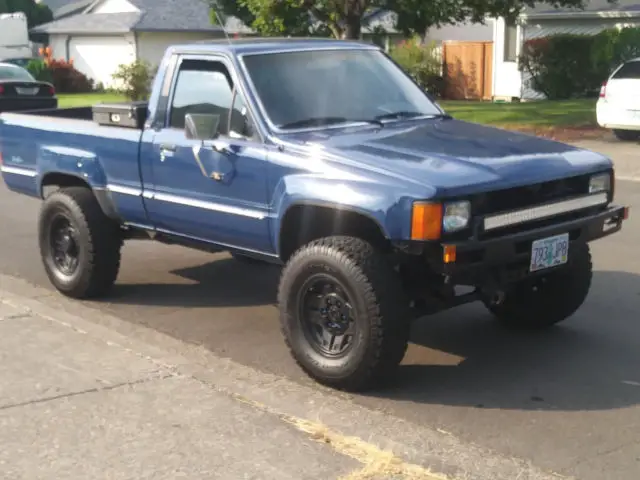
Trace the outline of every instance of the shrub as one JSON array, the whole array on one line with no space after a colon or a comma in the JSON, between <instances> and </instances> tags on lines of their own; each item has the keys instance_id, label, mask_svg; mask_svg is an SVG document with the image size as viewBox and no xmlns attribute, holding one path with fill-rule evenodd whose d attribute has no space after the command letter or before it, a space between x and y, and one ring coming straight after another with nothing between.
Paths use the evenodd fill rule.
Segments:
<instances>
[{"instance_id":1,"label":"shrub","mask_svg":"<svg viewBox=\"0 0 640 480\"><path fill-rule=\"evenodd\" d=\"M119 89L125 96L131 100L145 100L149 98L153 76L153 72L151 66L146 62L141 60L137 60L129 64L121 64L115 74L113 74L113 78L119 81L120 85Z\"/></svg>"},{"instance_id":2,"label":"shrub","mask_svg":"<svg viewBox=\"0 0 640 480\"><path fill-rule=\"evenodd\" d=\"M47 76L47 80L53 84L57 92L62 93L85 93L93 91L93 81L76 69L73 64L73 60L58 60L53 58L51 46L38 49L43 60L32 60L27 67L33 66L32 74L38 79L41 79L33 73L36 72Z\"/></svg>"},{"instance_id":3,"label":"shrub","mask_svg":"<svg viewBox=\"0 0 640 480\"><path fill-rule=\"evenodd\" d=\"M57 60L49 60L48 67L51 71L53 83L57 91L61 93L87 93L93 91L93 82L85 75L73 66L73 61Z\"/></svg>"},{"instance_id":4,"label":"shrub","mask_svg":"<svg viewBox=\"0 0 640 480\"><path fill-rule=\"evenodd\" d=\"M602 80L608 77L612 70L624 62L634 58L640 57L640 28L607 29L601 32L594 37L594 42L592 46L592 60L595 70Z\"/></svg>"},{"instance_id":5,"label":"shrub","mask_svg":"<svg viewBox=\"0 0 640 480\"><path fill-rule=\"evenodd\" d=\"M435 42L425 45L423 45L417 37L401 43L391 48L390 55L420 86L435 96L442 95L443 81L441 74L442 68L442 62L439 48Z\"/></svg>"},{"instance_id":6,"label":"shrub","mask_svg":"<svg viewBox=\"0 0 640 480\"><path fill-rule=\"evenodd\" d=\"M562 34L530 40L524 43L523 51L520 57L520 70L531 75L530 87L550 99L566 99L574 97L587 97L596 95L602 82L608 77L613 69L625 61L640 56L640 28L627 28L620 29L614 28L603 31L593 36Z\"/></svg>"},{"instance_id":7,"label":"shrub","mask_svg":"<svg viewBox=\"0 0 640 480\"><path fill-rule=\"evenodd\" d=\"M29 72L36 80L46 82L52 83L53 80L51 71L46 64L42 59L34 59L30 60L26 67Z\"/></svg>"},{"instance_id":8,"label":"shrub","mask_svg":"<svg viewBox=\"0 0 640 480\"><path fill-rule=\"evenodd\" d=\"M601 80L594 69L592 59L592 47L594 40L594 36L569 34L560 34L543 38L533 39L524 43L523 50L519 61L520 70L526 72L531 76L530 83L531 88L543 94L549 99L565 99L587 96L597 88Z\"/></svg>"}]
</instances>

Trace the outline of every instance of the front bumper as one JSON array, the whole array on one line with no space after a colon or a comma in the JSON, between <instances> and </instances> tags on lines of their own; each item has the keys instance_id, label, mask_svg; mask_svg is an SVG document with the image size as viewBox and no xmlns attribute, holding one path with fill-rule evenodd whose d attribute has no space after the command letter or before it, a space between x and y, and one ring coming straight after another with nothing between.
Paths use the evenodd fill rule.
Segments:
<instances>
[{"instance_id":1,"label":"front bumper","mask_svg":"<svg viewBox=\"0 0 640 480\"><path fill-rule=\"evenodd\" d=\"M491 280L501 283L509 283L530 275L529 270L532 242L536 240L561 234L568 233L570 241L569 252L569 262L571 258L571 245L589 242L610 235L619 231L628 214L628 207L620 206L609 206L603 211L573 220L566 221L543 227L489 239L447 243L446 246L455 248L456 260L445 264L443 252L446 245L440 247L438 256L431 254L428 259L432 269L451 278L451 283L458 284L477 285L486 283ZM546 273L550 270L543 270L539 273Z\"/></svg>"}]
</instances>

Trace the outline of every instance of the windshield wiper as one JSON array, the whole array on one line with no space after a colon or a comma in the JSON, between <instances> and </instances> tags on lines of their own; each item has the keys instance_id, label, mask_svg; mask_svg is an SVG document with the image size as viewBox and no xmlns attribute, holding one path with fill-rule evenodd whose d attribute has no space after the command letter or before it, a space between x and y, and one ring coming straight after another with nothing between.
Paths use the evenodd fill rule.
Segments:
<instances>
[{"instance_id":1,"label":"windshield wiper","mask_svg":"<svg viewBox=\"0 0 640 480\"><path fill-rule=\"evenodd\" d=\"M410 118L419 116L423 116L428 115L423 113L414 111L395 111L397 112L392 112L379 115L375 117L376 120L397 119Z\"/></svg>"},{"instance_id":2,"label":"windshield wiper","mask_svg":"<svg viewBox=\"0 0 640 480\"><path fill-rule=\"evenodd\" d=\"M279 128L284 129L300 128L318 126L346 123L365 123L374 124L379 126L383 126L383 123L378 119L370 119L352 118L333 116L328 116L326 117L312 117L299 120L284 124L279 125Z\"/></svg>"}]
</instances>

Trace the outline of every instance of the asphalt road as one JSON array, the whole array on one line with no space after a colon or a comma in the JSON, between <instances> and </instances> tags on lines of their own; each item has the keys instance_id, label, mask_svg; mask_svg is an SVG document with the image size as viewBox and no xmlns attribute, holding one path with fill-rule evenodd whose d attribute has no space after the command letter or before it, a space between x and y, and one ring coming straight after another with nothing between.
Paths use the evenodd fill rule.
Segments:
<instances>
[{"instance_id":1,"label":"asphalt road","mask_svg":"<svg viewBox=\"0 0 640 480\"><path fill-rule=\"evenodd\" d=\"M391 390L354 398L357 402L453 433L461 438L507 454L530 459L536 466L587 480L637 479L640 471L640 291L640 219L633 212L622 233L593 244L595 275L592 292L586 304L572 319L549 332L534 334L508 333L498 328L481 305L470 305L422 320L415 325L410 350L400 371L400 384ZM115 294L106 302L92 304L131 322L143 324L188 342L203 345L218 354L269 372L308 382L291 361L280 336L274 303L278 276L278 268L244 265L225 255L210 255L185 249L138 241L129 243L124 250L123 266ZM0 271L50 288L42 269L36 246L37 201L8 192L2 183L0 190L1 219L0 240ZM640 183L617 182L617 200L640 208Z\"/></svg>"}]
</instances>

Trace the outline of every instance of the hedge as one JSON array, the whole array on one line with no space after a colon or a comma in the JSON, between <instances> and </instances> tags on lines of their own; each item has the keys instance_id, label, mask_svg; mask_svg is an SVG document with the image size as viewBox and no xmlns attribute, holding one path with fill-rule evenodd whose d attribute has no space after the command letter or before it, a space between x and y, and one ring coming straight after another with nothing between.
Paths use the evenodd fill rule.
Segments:
<instances>
[{"instance_id":1,"label":"hedge","mask_svg":"<svg viewBox=\"0 0 640 480\"><path fill-rule=\"evenodd\" d=\"M524 43L519 62L520 71L530 74L530 87L552 100L589 97L597 94L601 84L610 74L612 70L625 61L640 56L640 28L607 29L595 35L560 34L529 40Z\"/></svg>"}]
</instances>

